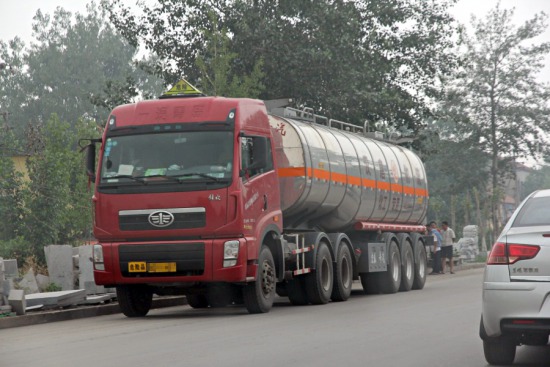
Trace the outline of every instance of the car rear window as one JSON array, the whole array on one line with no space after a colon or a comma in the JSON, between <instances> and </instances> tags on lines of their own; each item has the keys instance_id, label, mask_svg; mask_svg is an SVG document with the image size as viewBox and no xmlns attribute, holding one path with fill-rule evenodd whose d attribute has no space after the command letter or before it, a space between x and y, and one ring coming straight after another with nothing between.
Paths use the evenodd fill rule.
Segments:
<instances>
[{"instance_id":1,"label":"car rear window","mask_svg":"<svg viewBox=\"0 0 550 367\"><path fill-rule=\"evenodd\" d=\"M537 225L550 225L550 197L535 197L530 199L529 199L521 209L514 221L511 227L539 226Z\"/></svg>"}]
</instances>

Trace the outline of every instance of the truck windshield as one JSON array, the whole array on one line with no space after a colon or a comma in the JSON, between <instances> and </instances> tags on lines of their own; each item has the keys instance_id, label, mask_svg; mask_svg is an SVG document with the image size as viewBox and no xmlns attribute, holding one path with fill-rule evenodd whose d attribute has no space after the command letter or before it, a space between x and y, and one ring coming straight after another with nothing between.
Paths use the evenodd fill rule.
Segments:
<instances>
[{"instance_id":1,"label":"truck windshield","mask_svg":"<svg viewBox=\"0 0 550 367\"><path fill-rule=\"evenodd\" d=\"M103 157L101 167L101 183L107 184L112 183L144 184L153 183L184 183L190 181L199 181L214 182L227 181L231 179L233 163L233 133L226 131L196 131L194 132L174 132L118 136L109 138L105 142Z\"/></svg>"}]
</instances>

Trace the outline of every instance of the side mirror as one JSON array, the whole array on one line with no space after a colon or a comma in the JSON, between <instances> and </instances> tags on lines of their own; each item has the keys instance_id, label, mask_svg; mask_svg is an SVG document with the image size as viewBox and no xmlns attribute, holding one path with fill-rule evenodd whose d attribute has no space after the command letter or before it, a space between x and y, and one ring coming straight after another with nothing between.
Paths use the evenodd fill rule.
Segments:
<instances>
[{"instance_id":1,"label":"side mirror","mask_svg":"<svg viewBox=\"0 0 550 367\"><path fill-rule=\"evenodd\" d=\"M82 139L79 141L79 145L82 149L80 150L86 150L86 173L89 178L91 182L95 182L96 178L95 166L96 166L95 159L96 161L96 143L102 142L102 139ZM88 141L91 142L83 147L81 143L84 141Z\"/></svg>"},{"instance_id":2,"label":"side mirror","mask_svg":"<svg viewBox=\"0 0 550 367\"><path fill-rule=\"evenodd\" d=\"M95 169L96 148L95 144L92 143L86 146L86 172L91 182L95 182L95 176L96 178Z\"/></svg>"}]
</instances>

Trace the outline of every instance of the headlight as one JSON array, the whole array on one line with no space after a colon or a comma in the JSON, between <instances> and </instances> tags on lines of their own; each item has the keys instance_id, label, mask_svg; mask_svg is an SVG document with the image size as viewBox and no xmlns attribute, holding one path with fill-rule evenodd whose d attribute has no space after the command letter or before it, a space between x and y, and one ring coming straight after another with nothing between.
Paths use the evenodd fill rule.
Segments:
<instances>
[{"instance_id":1,"label":"headlight","mask_svg":"<svg viewBox=\"0 0 550 367\"><path fill-rule=\"evenodd\" d=\"M231 241L229 241L225 242L224 247L224 258L223 267L228 267L235 266L237 263L238 256L239 250L239 241L235 240Z\"/></svg>"},{"instance_id":2,"label":"headlight","mask_svg":"<svg viewBox=\"0 0 550 367\"><path fill-rule=\"evenodd\" d=\"M93 248L93 257L94 269L97 270L105 270L103 253L102 249L102 245L96 244Z\"/></svg>"}]
</instances>

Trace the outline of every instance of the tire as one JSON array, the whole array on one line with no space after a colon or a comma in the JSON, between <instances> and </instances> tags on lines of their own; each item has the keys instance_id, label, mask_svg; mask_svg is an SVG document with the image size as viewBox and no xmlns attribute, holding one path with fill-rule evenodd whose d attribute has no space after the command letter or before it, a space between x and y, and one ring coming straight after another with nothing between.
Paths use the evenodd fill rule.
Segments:
<instances>
[{"instance_id":1,"label":"tire","mask_svg":"<svg viewBox=\"0 0 550 367\"><path fill-rule=\"evenodd\" d=\"M508 365L512 364L515 358L516 350L516 345L513 340L501 336L496 338L490 338L483 340L483 348L486 361L491 365Z\"/></svg>"},{"instance_id":2,"label":"tire","mask_svg":"<svg viewBox=\"0 0 550 367\"><path fill-rule=\"evenodd\" d=\"M379 286L382 293L389 294L396 293L399 289L401 282L401 260L398 246L395 240L391 240L388 250L388 270L378 274Z\"/></svg>"},{"instance_id":3,"label":"tire","mask_svg":"<svg viewBox=\"0 0 550 367\"><path fill-rule=\"evenodd\" d=\"M311 273L306 275L305 280L307 298L311 304L325 304L329 302L332 293L333 285L333 263L331 254L327 244L320 241L315 258L315 270Z\"/></svg>"},{"instance_id":4,"label":"tire","mask_svg":"<svg viewBox=\"0 0 550 367\"><path fill-rule=\"evenodd\" d=\"M208 301L205 295L201 294L189 294L186 296L189 306L195 309L203 309L208 307Z\"/></svg>"},{"instance_id":5,"label":"tire","mask_svg":"<svg viewBox=\"0 0 550 367\"><path fill-rule=\"evenodd\" d=\"M258 268L255 282L251 284L246 285L243 290L243 295L244 303L249 313L253 314L260 313L267 313L272 307L276 293L276 283L277 281L275 265L271 251L266 247L262 245L258 260Z\"/></svg>"},{"instance_id":6,"label":"tire","mask_svg":"<svg viewBox=\"0 0 550 367\"><path fill-rule=\"evenodd\" d=\"M277 283L276 290L277 295L281 297L288 297L288 293L286 283Z\"/></svg>"},{"instance_id":7,"label":"tire","mask_svg":"<svg viewBox=\"0 0 550 367\"><path fill-rule=\"evenodd\" d=\"M361 273L360 276L362 286L365 294L379 294L380 292L379 281L378 279L379 273Z\"/></svg>"},{"instance_id":8,"label":"tire","mask_svg":"<svg viewBox=\"0 0 550 367\"><path fill-rule=\"evenodd\" d=\"M305 305L309 304L305 288L305 280L303 276L300 276L288 281L286 285L286 292L290 301L294 305Z\"/></svg>"},{"instance_id":9,"label":"tire","mask_svg":"<svg viewBox=\"0 0 550 367\"><path fill-rule=\"evenodd\" d=\"M116 287L116 292L119 305L123 314L128 317L144 317L149 311L152 305L152 299L153 293L150 287L143 285L121 285Z\"/></svg>"},{"instance_id":10,"label":"tire","mask_svg":"<svg viewBox=\"0 0 550 367\"><path fill-rule=\"evenodd\" d=\"M208 304L213 308L221 308L225 307L232 302L232 297L231 290L227 284L212 284L208 286L206 297L207 304Z\"/></svg>"},{"instance_id":11,"label":"tire","mask_svg":"<svg viewBox=\"0 0 550 367\"><path fill-rule=\"evenodd\" d=\"M414 256L409 236L407 235L399 235L398 239L401 243L401 280L399 288L399 291L406 292L411 290L414 280L415 276L414 261Z\"/></svg>"},{"instance_id":12,"label":"tire","mask_svg":"<svg viewBox=\"0 0 550 367\"><path fill-rule=\"evenodd\" d=\"M350 296L352 288L353 278L353 267L351 255L349 248L346 243L342 242L340 245L336 258L336 262L334 266L334 283L331 298L332 301L346 301Z\"/></svg>"},{"instance_id":13,"label":"tire","mask_svg":"<svg viewBox=\"0 0 550 367\"><path fill-rule=\"evenodd\" d=\"M421 236L417 234L413 234L412 239L413 246L415 256L414 257L415 261L414 266L414 279L412 289L416 290L423 289L426 281L428 268L427 263L427 255L424 242L421 237Z\"/></svg>"}]
</instances>

